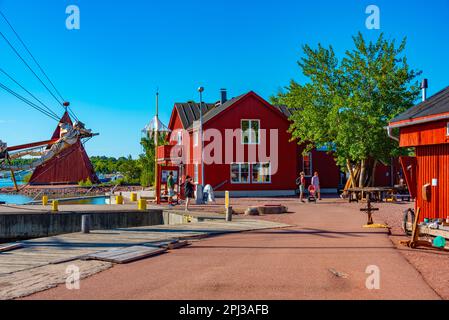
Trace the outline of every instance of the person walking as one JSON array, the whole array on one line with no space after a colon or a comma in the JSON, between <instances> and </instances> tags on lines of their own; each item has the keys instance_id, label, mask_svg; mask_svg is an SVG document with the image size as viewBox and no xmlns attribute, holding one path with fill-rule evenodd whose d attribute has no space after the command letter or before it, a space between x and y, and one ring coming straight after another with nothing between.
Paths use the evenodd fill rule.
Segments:
<instances>
[{"instance_id":1,"label":"person walking","mask_svg":"<svg viewBox=\"0 0 449 320\"><path fill-rule=\"evenodd\" d=\"M315 172L313 178L312 176L311 185L313 185L315 188L315 190L317 194L318 198L318 200L322 200L321 198L320 183L319 176L318 172Z\"/></svg>"},{"instance_id":2,"label":"person walking","mask_svg":"<svg viewBox=\"0 0 449 320\"><path fill-rule=\"evenodd\" d=\"M190 200L194 198L194 185L192 182L192 178L189 176L187 176L185 181L184 188L186 200L185 211L188 212L189 210Z\"/></svg>"},{"instance_id":3,"label":"person walking","mask_svg":"<svg viewBox=\"0 0 449 320\"><path fill-rule=\"evenodd\" d=\"M300 176L298 179L299 189L300 193L300 197L299 197L301 202L305 203L304 197L306 188L306 184L305 173L301 171Z\"/></svg>"},{"instance_id":4,"label":"person walking","mask_svg":"<svg viewBox=\"0 0 449 320\"><path fill-rule=\"evenodd\" d=\"M175 185L175 181L173 176L173 172L171 171L170 171L167 179L168 197L168 199L169 207L173 207L173 198L175 194L174 189Z\"/></svg>"}]
</instances>

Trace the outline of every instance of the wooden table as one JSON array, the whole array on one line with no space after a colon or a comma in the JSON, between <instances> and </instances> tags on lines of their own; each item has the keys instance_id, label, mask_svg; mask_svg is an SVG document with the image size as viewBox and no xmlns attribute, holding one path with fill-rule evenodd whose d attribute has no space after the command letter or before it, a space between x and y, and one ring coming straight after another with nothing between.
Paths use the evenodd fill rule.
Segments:
<instances>
[{"instance_id":1,"label":"wooden table","mask_svg":"<svg viewBox=\"0 0 449 320\"><path fill-rule=\"evenodd\" d=\"M357 202L362 199L366 199L368 196L371 201L378 202L383 202L385 195L390 193L392 194L396 192L396 188L392 187L366 187L364 188L351 188L347 190L349 202Z\"/></svg>"}]
</instances>

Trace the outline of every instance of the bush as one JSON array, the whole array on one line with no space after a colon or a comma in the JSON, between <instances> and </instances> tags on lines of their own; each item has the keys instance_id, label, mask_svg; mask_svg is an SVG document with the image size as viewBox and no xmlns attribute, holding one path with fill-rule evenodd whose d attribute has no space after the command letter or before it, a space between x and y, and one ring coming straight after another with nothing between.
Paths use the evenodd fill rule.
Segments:
<instances>
[{"instance_id":1,"label":"bush","mask_svg":"<svg viewBox=\"0 0 449 320\"><path fill-rule=\"evenodd\" d=\"M93 185L93 184L90 179L91 178L88 178L84 181L82 180L78 182L78 185L81 187L92 187Z\"/></svg>"}]
</instances>

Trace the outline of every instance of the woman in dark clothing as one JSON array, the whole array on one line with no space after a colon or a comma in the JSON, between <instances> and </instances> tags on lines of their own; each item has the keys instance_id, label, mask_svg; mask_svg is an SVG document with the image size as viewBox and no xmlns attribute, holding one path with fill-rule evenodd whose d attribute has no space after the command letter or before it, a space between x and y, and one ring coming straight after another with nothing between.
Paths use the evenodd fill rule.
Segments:
<instances>
[{"instance_id":1,"label":"woman in dark clothing","mask_svg":"<svg viewBox=\"0 0 449 320\"><path fill-rule=\"evenodd\" d=\"M189 176L187 176L186 179L184 186L185 195L186 199L186 204L185 211L189 211L190 199L193 199L194 197L194 186L192 182L192 178Z\"/></svg>"}]
</instances>

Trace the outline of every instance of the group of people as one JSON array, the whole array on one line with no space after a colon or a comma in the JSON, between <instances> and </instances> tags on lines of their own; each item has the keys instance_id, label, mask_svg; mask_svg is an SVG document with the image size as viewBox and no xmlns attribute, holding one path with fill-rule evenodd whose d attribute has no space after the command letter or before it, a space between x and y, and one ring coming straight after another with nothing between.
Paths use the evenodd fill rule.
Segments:
<instances>
[{"instance_id":1,"label":"group of people","mask_svg":"<svg viewBox=\"0 0 449 320\"><path fill-rule=\"evenodd\" d=\"M311 180L310 185L308 189L306 188L307 184L305 173L301 171L299 178L297 179L297 183L299 186L299 198L301 202L305 203L306 191L311 192L313 191L317 196L318 200L321 200L321 196L320 181L318 172L315 172ZM194 192L195 187L191 176L187 176L184 183L185 207L185 212L189 211L189 207L192 199L196 198ZM173 205L173 198L175 195L175 181L174 177L173 172L170 172L167 179L168 199L169 206L172 207Z\"/></svg>"},{"instance_id":2,"label":"group of people","mask_svg":"<svg viewBox=\"0 0 449 320\"><path fill-rule=\"evenodd\" d=\"M185 206L185 212L189 211L189 208L190 204L192 198L193 200L195 196L194 193L194 189L195 187L192 181L192 177L187 175L185 180L184 187L184 194L186 199ZM170 172L167 178L168 199L169 207L173 207L173 198L175 195L175 181L174 177L173 172Z\"/></svg>"},{"instance_id":3,"label":"group of people","mask_svg":"<svg viewBox=\"0 0 449 320\"><path fill-rule=\"evenodd\" d=\"M305 203L306 201L305 202L306 191L312 192L312 191L316 193L318 200L321 200L321 193L319 176L318 172L315 172L311 180L311 183L309 189L306 188L306 177L304 172L301 172L299 178L297 179L297 183L299 186L299 198L301 202Z\"/></svg>"}]
</instances>

